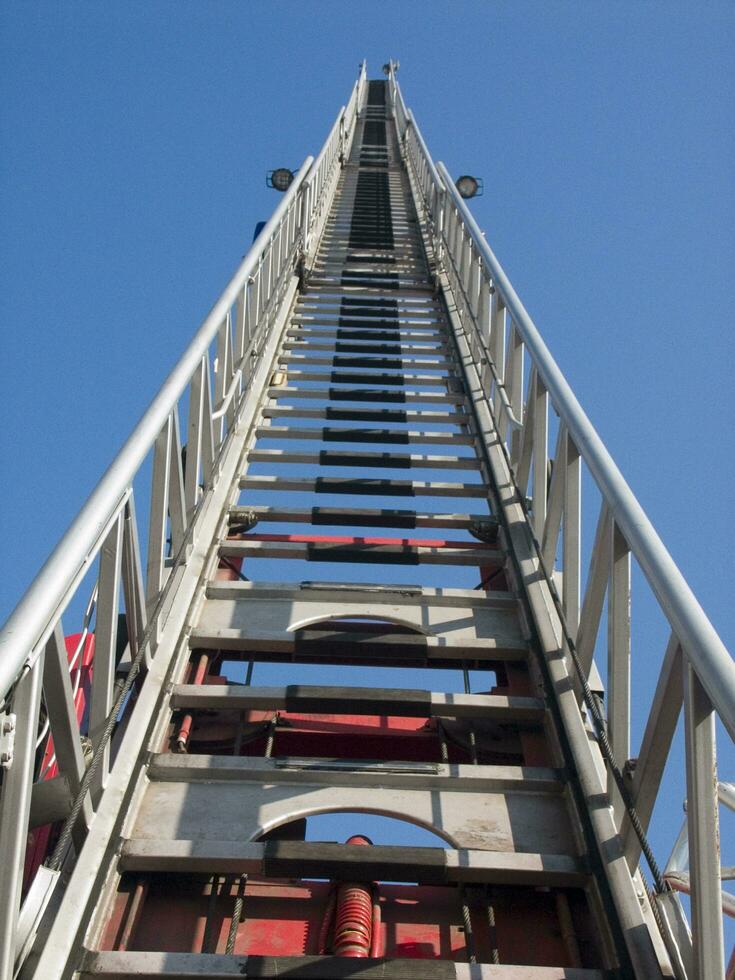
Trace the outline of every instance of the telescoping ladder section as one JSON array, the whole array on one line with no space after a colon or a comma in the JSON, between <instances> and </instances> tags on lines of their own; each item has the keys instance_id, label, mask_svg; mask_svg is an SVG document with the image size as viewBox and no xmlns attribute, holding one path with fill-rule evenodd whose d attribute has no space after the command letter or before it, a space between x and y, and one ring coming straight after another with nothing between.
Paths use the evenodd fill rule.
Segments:
<instances>
[{"instance_id":1,"label":"telescoping ladder section","mask_svg":"<svg viewBox=\"0 0 735 980\"><path fill-rule=\"evenodd\" d=\"M714 745L702 726L721 665L702 612L685 618L671 595L663 604L673 631L635 774L626 785L617 763L627 760L625 650L630 548L647 570L646 547L625 524L635 498L611 483L585 416L579 425L534 328L445 173L432 162L388 64L388 82L359 79L316 161L308 161L169 380L136 431L154 459L144 577L130 484L142 458L115 464L38 581L48 589L67 574L53 603L34 585L26 605L49 604L48 617L31 629L24 612L0 638L10 645L24 628L40 653L16 678L5 705L27 713L1 788L0 840L25 856L24 871L0 865L0 934L17 937L0 959L2 980L20 966L23 980L172 977L550 980L665 976L709 980L721 959L707 906L721 894L709 887L716 811L698 774L713 762ZM694 943L644 836L685 689L693 872ZM579 604L580 462L591 445L604 499L584 601ZM604 719L596 695L591 653L607 589L614 684ZM99 574L80 634L65 637L59 617L77 586L80 566L99 551ZM365 836L373 815L392 818L404 831L385 842ZM548 457L548 400L562 419L553 468ZM550 574L563 525L563 595ZM341 839L321 829L320 814L343 814ZM727 729L734 727L725 682L716 692ZM187 391L188 429L180 442L177 400ZM636 865L642 849L656 882L650 894Z\"/></svg>"},{"instance_id":2,"label":"telescoping ladder section","mask_svg":"<svg viewBox=\"0 0 735 980\"><path fill-rule=\"evenodd\" d=\"M192 651L187 674L171 689L166 736L153 745L144 787L127 823L117 863L93 917L80 963L83 977L223 975L314 977L469 977L469 963L527 965L524 976L565 975L590 978L630 963L622 928L579 797L514 588L505 535L498 532L488 463L477 453L476 425L443 298L433 279L394 128L386 114L386 83L373 82L316 256L286 327L243 470L237 473L228 519L204 598L187 640ZM436 830L436 848L306 841L310 814L339 811L373 811ZM411 670L431 679L431 691L411 688ZM407 672L407 684L393 680L399 667Z\"/></svg>"}]
</instances>

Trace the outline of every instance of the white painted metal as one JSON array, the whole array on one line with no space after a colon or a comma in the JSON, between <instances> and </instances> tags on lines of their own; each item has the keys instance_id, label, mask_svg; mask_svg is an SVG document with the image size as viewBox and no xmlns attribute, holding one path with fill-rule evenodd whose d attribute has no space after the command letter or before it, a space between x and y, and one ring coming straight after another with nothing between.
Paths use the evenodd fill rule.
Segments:
<instances>
[{"instance_id":1,"label":"white painted metal","mask_svg":"<svg viewBox=\"0 0 735 980\"><path fill-rule=\"evenodd\" d=\"M54 874L39 901L33 889L21 912L19 882L28 823L44 649L48 642L51 661L46 677L45 694L61 777L73 791L83 775L79 734L71 698L61 617L87 575L96 575L96 651L90 717L93 742L100 739L112 706L120 609L124 607L128 636L127 660L143 655L141 669L146 681L136 706L147 705L148 714L139 731L129 725L111 768L109 743L91 786L97 814L86 800L73 835L79 845L86 826L94 825L83 852L90 862L99 861L106 834L118 818L122 789L130 778L139 740L147 729L162 681L179 646L178 637L213 532L234 476L222 483L223 466L235 467L248 429L244 422L252 416L267 378L263 369L270 361L296 290L296 273L328 212L340 167L340 154L348 153L365 87L364 65L346 108L341 111L316 161L308 157L271 217L135 429L0 632L0 701L5 717L22 709L13 761L0 788L0 841L4 850L0 870L0 978L11 977L16 953L26 949L59 876ZM151 456L153 467L145 576L141 564L132 485ZM189 401L185 466L179 438L181 406ZM65 943L73 939L69 918L61 928ZM50 943L49 955L56 971L58 947ZM88 618L74 659L78 662L88 625ZM15 934L20 913L23 928Z\"/></svg>"},{"instance_id":2,"label":"white painted metal","mask_svg":"<svg viewBox=\"0 0 735 980\"><path fill-rule=\"evenodd\" d=\"M439 163L438 168L445 191L462 219L467 235L471 235L484 259L487 273L503 296L534 366L550 395L553 407L566 426L585 463L588 467L638 563L644 572L657 598L731 736L735 739L735 668L731 657L623 477L580 405L463 201L459 196L445 168Z\"/></svg>"},{"instance_id":3,"label":"white painted metal","mask_svg":"<svg viewBox=\"0 0 735 980\"><path fill-rule=\"evenodd\" d=\"M521 498L526 495L529 476L534 473L533 496L542 493L542 500L530 503L536 538L543 546L547 573L552 574L558 515L556 498L544 517L545 493L535 463L546 459L544 422L536 418L541 384L566 434L567 452L560 445L556 460L566 467L564 514L564 544L558 568L563 583L560 607L565 623L565 645L575 644L585 672L593 671L593 657L605 594L610 592L609 665L612 704L608 711L617 763L621 769L629 756L629 642L630 560L634 560L642 570L672 630L672 654L665 660L659 691L669 690L673 653L680 650L694 691L707 698L729 735L735 738L735 665L578 402L443 164L434 165L413 117L405 106L393 68L389 65L391 85L404 138L406 158L435 241L434 251L452 287L463 333L489 362L490 384L486 380L484 397L495 413ZM475 317L464 274L464 256L469 245L477 251L482 267L482 278L494 291L494 305L502 302L507 312L511 342L531 359L528 383L502 363L500 330L488 335L484 318ZM640 774L634 776L631 803L640 799L646 824L652 810L679 707L670 712L657 693L642 749ZM699 812L690 815L692 839L700 840L699 853L692 856L693 864L703 862L691 875L699 882L700 904L711 910L715 888L711 875L717 843L711 836L712 803L703 786L698 784ZM581 465L586 467L601 495L601 509L581 615L579 559L582 528L580 503ZM693 959L685 951L679 964L698 962L690 976L706 976L709 964L722 961L721 931L711 925L703 932L701 909ZM692 735L687 742L687 769L694 773L696 753L707 755L710 737ZM514 418L524 425L519 435L506 427L507 401L515 408ZM631 858L640 853L628 829L628 848ZM678 923L670 927L680 942L688 941ZM702 843L708 836L712 843L706 854ZM503 372L511 385L506 395ZM701 731L691 716L690 729ZM526 409L520 416L524 388ZM710 762L714 764L713 730ZM656 743L660 723L661 744Z\"/></svg>"},{"instance_id":4,"label":"white painted metal","mask_svg":"<svg viewBox=\"0 0 735 980\"><path fill-rule=\"evenodd\" d=\"M29 816L42 680L62 779L74 795L85 775L60 618L88 573L96 571L96 656L90 715L92 742L98 745L113 705L120 601L126 613L129 662L141 654L144 682L111 766L109 744L73 832L77 847L89 828L63 909L52 924L35 977L61 977L101 886L129 800L142 794L141 766L169 693L167 682L185 662L190 643L239 650L244 639L263 650L292 650L295 630L341 610L348 617L363 602L423 631L428 656L521 659L529 647L507 600L459 590L355 591L334 584L296 593L293 586L204 582L218 554L214 543L241 488L310 490L314 480L246 474L256 408L263 422L296 414L288 398L325 398L325 391L287 386L269 374L282 333L287 351L333 350L339 323L340 278L350 225L330 207L358 126L367 88L364 65L346 108L341 109L317 160L308 157L280 204L124 447L0 633L0 703L19 717L15 753L0 790L0 843L10 859L0 864L0 979L11 977L14 961L27 950L59 879L55 871L41 878L21 910L19 877ZM632 876L641 849L625 805L636 804L644 831L650 820L682 701L685 705L690 871L680 882L692 892L693 948L676 901L666 892L658 896L666 938L679 976L707 980L723 975L714 731L714 713L735 736L735 667L573 394L443 165L435 165L399 89L392 61L387 67L390 98L435 279L453 303L450 319L475 414L464 410L465 392L450 384L444 393L405 392L408 403L456 403L460 411L406 411L406 421L450 423L480 447L481 484L417 482L402 487L419 496L488 496L488 486L497 486L517 588L524 595L547 665L551 685L634 969L640 977L658 975L647 902ZM414 775L360 771L327 780L269 759L227 777L222 795L234 820L247 810L263 830L299 813L362 802L368 786L377 808L432 824L434 791L453 845L513 851L522 832L528 849L548 836L548 855L577 855L570 831L556 787L539 790L519 828L509 820L499 774L488 775L487 800L470 795L485 777L481 771ZM599 803L606 790L578 702L592 664L606 595L608 602L608 703L606 725L613 775L630 756L631 559L641 567L673 632L626 801L609 778L615 813ZM422 277L422 256L404 212L394 224L404 250L396 293L384 284L358 290L383 304L400 296L400 351L442 358L442 372L454 355L443 327L445 312ZM166 756L149 769L155 781L135 819L139 838L158 837L166 820L175 838L183 820L193 820L191 839L202 836L186 801L204 796L195 761ZM581 479L584 466L600 492L601 505L584 597L581 592ZM141 564L132 484L148 459L153 463L145 576ZM305 549L254 543L228 544L222 553L305 554ZM488 807L496 827L479 846L460 830L472 816L486 820ZM249 459L311 464L314 454L259 449ZM286 322L300 275L309 276L309 290L290 329ZM454 468L476 465L458 457L413 456L411 462ZM453 709L513 707L468 695L455 699ZM126 960L96 960L88 975L118 975ZM467 515L448 514L423 526L467 526ZM555 456L549 460L550 409L560 418ZM188 404L185 462L179 435L182 404ZM324 409L298 409L298 418L324 419ZM319 380L321 372L293 372L291 381ZM334 249L327 263L318 257L320 240ZM436 386L433 375L413 375L414 384ZM582 664L584 678L573 676L571 654ZM500 556L494 544L480 553Z\"/></svg>"}]
</instances>

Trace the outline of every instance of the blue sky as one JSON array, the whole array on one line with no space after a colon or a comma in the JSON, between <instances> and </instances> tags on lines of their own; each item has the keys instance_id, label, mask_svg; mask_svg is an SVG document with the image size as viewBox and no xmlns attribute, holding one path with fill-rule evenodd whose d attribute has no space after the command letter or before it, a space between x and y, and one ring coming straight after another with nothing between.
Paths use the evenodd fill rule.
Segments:
<instances>
[{"instance_id":1,"label":"blue sky","mask_svg":"<svg viewBox=\"0 0 735 980\"><path fill-rule=\"evenodd\" d=\"M725 641L733 648L735 621L732 611L734 482L732 313L735 224L733 97L735 5L711 3L324 3L128 2L114 4L5 2L0 11L0 211L0 309L4 423L2 427L3 503L0 532L0 619L4 618L107 465L249 246L255 223L267 217L278 200L264 185L265 172L279 165L296 166L319 147L365 56L375 78L388 56L401 60L400 81L432 151L452 171L483 175L486 194L472 204L482 228L579 397Z\"/></svg>"}]
</instances>

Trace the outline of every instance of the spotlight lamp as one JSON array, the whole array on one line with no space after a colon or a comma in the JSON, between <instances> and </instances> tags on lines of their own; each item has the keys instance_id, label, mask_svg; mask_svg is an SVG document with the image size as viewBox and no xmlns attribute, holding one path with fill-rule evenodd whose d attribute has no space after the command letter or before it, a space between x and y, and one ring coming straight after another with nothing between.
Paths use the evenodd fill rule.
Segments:
<instances>
[{"instance_id":1,"label":"spotlight lamp","mask_svg":"<svg viewBox=\"0 0 735 980\"><path fill-rule=\"evenodd\" d=\"M295 176L293 171L287 168L282 167L268 172L266 176L266 185L281 192L285 192L293 181Z\"/></svg>"},{"instance_id":2,"label":"spotlight lamp","mask_svg":"<svg viewBox=\"0 0 735 980\"><path fill-rule=\"evenodd\" d=\"M464 199L470 199L478 196L482 196L484 188L482 178L475 177L470 175L462 175L456 180L455 185L460 195Z\"/></svg>"}]
</instances>

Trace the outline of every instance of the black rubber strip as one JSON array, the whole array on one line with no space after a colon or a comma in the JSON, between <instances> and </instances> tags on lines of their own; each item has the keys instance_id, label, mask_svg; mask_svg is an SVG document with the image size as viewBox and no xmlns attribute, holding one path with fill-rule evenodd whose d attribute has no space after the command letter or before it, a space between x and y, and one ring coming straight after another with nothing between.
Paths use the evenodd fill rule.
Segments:
<instances>
[{"instance_id":1,"label":"black rubber strip","mask_svg":"<svg viewBox=\"0 0 735 980\"><path fill-rule=\"evenodd\" d=\"M417 525L416 513L408 510L388 509L372 510L363 512L359 511L331 508L312 507L311 512L311 524L315 526L343 526L384 527L410 529L416 529Z\"/></svg>"},{"instance_id":2,"label":"black rubber strip","mask_svg":"<svg viewBox=\"0 0 735 980\"><path fill-rule=\"evenodd\" d=\"M337 339L351 340L364 340L368 341L373 340L397 342L401 340L401 335L400 331L384 331L376 330L372 333L370 330L347 328L342 329L338 328L336 332Z\"/></svg>"},{"instance_id":3,"label":"black rubber strip","mask_svg":"<svg viewBox=\"0 0 735 980\"><path fill-rule=\"evenodd\" d=\"M336 369L343 368L376 368L383 369L402 370L405 363L403 358L384 358L354 357L336 356L332 358L332 367Z\"/></svg>"},{"instance_id":4,"label":"black rubber strip","mask_svg":"<svg viewBox=\"0 0 735 980\"><path fill-rule=\"evenodd\" d=\"M398 304L396 300L390 299L383 300L379 299L343 297L340 304L344 307L350 307L354 306L363 307L389 307L398 308Z\"/></svg>"},{"instance_id":5,"label":"black rubber strip","mask_svg":"<svg viewBox=\"0 0 735 980\"><path fill-rule=\"evenodd\" d=\"M383 389L346 389L346 390L329 387L327 396L330 401L384 402L395 403L404 403L409 400L404 392L390 391Z\"/></svg>"},{"instance_id":6,"label":"black rubber strip","mask_svg":"<svg viewBox=\"0 0 735 980\"><path fill-rule=\"evenodd\" d=\"M325 419L339 421L359 421L404 423L408 421L408 417L405 411L393 409L346 409L327 406L325 410Z\"/></svg>"},{"instance_id":7,"label":"black rubber strip","mask_svg":"<svg viewBox=\"0 0 735 980\"><path fill-rule=\"evenodd\" d=\"M399 354L403 352L403 345L387 344L361 345L338 342L334 346L334 350L339 352L359 354L364 353Z\"/></svg>"},{"instance_id":8,"label":"black rubber strip","mask_svg":"<svg viewBox=\"0 0 735 980\"><path fill-rule=\"evenodd\" d=\"M360 466L377 468L406 469L411 468L412 464L410 456L387 453L368 457L363 453L357 453L323 450L319 452L319 465L328 466Z\"/></svg>"},{"instance_id":9,"label":"black rubber strip","mask_svg":"<svg viewBox=\"0 0 735 980\"><path fill-rule=\"evenodd\" d=\"M412 481L387 480L375 479L346 479L340 478L318 477L314 482L314 493L348 494L377 496L381 495L414 497L415 493Z\"/></svg>"},{"instance_id":10,"label":"black rubber strip","mask_svg":"<svg viewBox=\"0 0 735 980\"><path fill-rule=\"evenodd\" d=\"M397 316L393 318L387 318L382 313L381 318L365 319L358 319L353 316L344 316L340 315L338 322L338 327L345 327L361 329L366 329L397 328L398 320Z\"/></svg>"},{"instance_id":11,"label":"black rubber strip","mask_svg":"<svg viewBox=\"0 0 735 980\"><path fill-rule=\"evenodd\" d=\"M351 384L355 385L364 384L368 384L398 386L405 386L406 380L402 374L392 374L382 373L368 374L340 371L332 371L330 374L330 383L335 384Z\"/></svg>"},{"instance_id":12,"label":"black rubber strip","mask_svg":"<svg viewBox=\"0 0 735 980\"><path fill-rule=\"evenodd\" d=\"M358 443L403 444L408 444L410 440L408 432L395 430L379 429L334 429L326 427L322 429L322 441L327 442L341 442L348 441Z\"/></svg>"},{"instance_id":13,"label":"black rubber strip","mask_svg":"<svg viewBox=\"0 0 735 980\"><path fill-rule=\"evenodd\" d=\"M356 255L347 255L345 259L346 263L382 264L390 265L395 264L397 260L395 256L378 256Z\"/></svg>"},{"instance_id":14,"label":"black rubber strip","mask_svg":"<svg viewBox=\"0 0 735 980\"><path fill-rule=\"evenodd\" d=\"M395 546L379 545L362 547L349 544L331 544L324 542L308 543L306 561L365 564L417 565L421 564L419 556L415 550L396 550Z\"/></svg>"}]
</instances>

